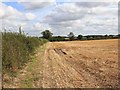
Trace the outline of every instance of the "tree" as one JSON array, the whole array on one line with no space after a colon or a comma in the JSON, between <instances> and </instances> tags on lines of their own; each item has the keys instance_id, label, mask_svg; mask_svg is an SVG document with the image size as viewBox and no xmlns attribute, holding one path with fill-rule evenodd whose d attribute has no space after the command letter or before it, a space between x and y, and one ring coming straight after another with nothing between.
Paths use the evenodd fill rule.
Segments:
<instances>
[{"instance_id":1,"label":"tree","mask_svg":"<svg viewBox=\"0 0 120 90\"><path fill-rule=\"evenodd\" d=\"M83 36L82 35L78 35L77 39L78 38L80 40L81 40Z\"/></svg>"},{"instance_id":2,"label":"tree","mask_svg":"<svg viewBox=\"0 0 120 90\"><path fill-rule=\"evenodd\" d=\"M114 35L109 35L109 38L113 38Z\"/></svg>"},{"instance_id":3,"label":"tree","mask_svg":"<svg viewBox=\"0 0 120 90\"><path fill-rule=\"evenodd\" d=\"M70 40L74 40L75 36L74 36L73 32L70 32L68 35L68 36Z\"/></svg>"},{"instance_id":4,"label":"tree","mask_svg":"<svg viewBox=\"0 0 120 90\"><path fill-rule=\"evenodd\" d=\"M53 33L52 33L48 30L46 30L41 33L43 36L43 38L48 39L52 37Z\"/></svg>"},{"instance_id":5,"label":"tree","mask_svg":"<svg viewBox=\"0 0 120 90\"><path fill-rule=\"evenodd\" d=\"M119 39L120 38L120 34L118 34Z\"/></svg>"}]
</instances>

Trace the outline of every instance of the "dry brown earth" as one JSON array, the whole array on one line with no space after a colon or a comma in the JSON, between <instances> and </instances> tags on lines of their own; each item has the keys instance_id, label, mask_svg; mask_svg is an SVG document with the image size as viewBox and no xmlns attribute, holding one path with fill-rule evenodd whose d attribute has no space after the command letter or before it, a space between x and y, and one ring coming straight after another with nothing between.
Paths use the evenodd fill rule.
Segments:
<instances>
[{"instance_id":1,"label":"dry brown earth","mask_svg":"<svg viewBox=\"0 0 120 90\"><path fill-rule=\"evenodd\" d=\"M118 87L118 40L114 39L116 40L100 40L82 41L78 41L58 42L49 42L44 52L42 54L40 50L36 55L37 60L33 66L33 70L26 71L23 76L19 75L17 78L15 86L10 85L12 86L11 87L31 87L40 88L40 87L47 88L104 88L112 87L113 88ZM22 84L26 80L26 76L30 78L27 78L28 81L27 86L26 85L26 83ZM29 83L32 85L28 85ZM32 80L30 81L28 79Z\"/></svg>"}]
</instances>

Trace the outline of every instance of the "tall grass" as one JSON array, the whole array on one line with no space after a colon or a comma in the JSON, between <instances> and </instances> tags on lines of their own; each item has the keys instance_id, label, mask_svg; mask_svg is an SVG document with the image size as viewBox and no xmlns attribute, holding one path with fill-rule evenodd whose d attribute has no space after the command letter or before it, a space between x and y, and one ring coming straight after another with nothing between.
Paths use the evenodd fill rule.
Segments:
<instances>
[{"instance_id":1,"label":"tall grass","mask_svg":"<svg viewBox=\"0 0 120 90\"><path fill-rule=\"evenodd\" d=\"M23 66L29 61L30 55L34 52L35 48L39 46L40 45L42 45L48 41L45 39L41 39L41 38L26 36L18 33L14 33L8 32L10 33L2 33L2 66L3 74L6 73L11 72L15 72Z\"/></svg>"}]
</instances>

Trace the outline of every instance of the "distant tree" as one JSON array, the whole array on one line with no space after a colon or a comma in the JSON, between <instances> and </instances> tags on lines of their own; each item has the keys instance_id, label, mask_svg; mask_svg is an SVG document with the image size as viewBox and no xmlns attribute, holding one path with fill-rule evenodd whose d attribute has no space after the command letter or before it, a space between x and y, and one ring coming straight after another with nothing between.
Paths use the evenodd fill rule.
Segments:
<instances>
[{"instance_id":1,"label":"distant tree","mask_svg":"<svg viewBox=\"0 0 120 90\"><path fill-rule=\"evenodd\" d=\"M82 35L78 35L77 39L81 40L83 36Z\"/></svg>"},{"instance_id":2,"label":"distant tree","mask_svg":"<svg viewBox=\"0 0 120 90\"><path fill-rule=\"evenodd\" d=\"M120 34L118 34L118 37L120 37Z\"/></svg>"},{"instance_id":3,"label":"distant tree","mask_svg":"<svg viewBox=\"0 0 120 90\"><path fill-rule=\"evenodd\" d=\"M90 36L88 35L86 37L88 40Z\"/></svg>"},{"instance_id":4,"label":"distant tree","mask_svg":"<svg viewBox=\"0 0 120 90\"><path fill-rule=\"evenodd\" d=\"M105 36L106 37L108 37L107 33Z\"/></svg>"},{"instance_id":5,"label":"distant tree","mask_svg":"<svg viewBox=\"0 0 120 90\"><path fill-rule=\"evenodd\" d=\"M53 33L52 33L48 30L46 30L41 33L43 36L43 38L48 39L52 37Z\"/></svg>"},{"instance_id":6,"label":"distant tree","mask_svg":"<svg viewBox=\"0 0 120 90\"><path fill-rule=\"evenodd\" d=\"M68 36L70 40L74 40L75 36L74 36L73 32L70 32L68 35Z\"/></svg>"},{"instance_id":7,"label":"distant tree","mask_svg":"<svg viewBox=\"0 0 120 90\"><path fill-rule=\"evenodd\" d=\"M113 38L114 35L109 35L109 38Z\"/></svg>"}]
</instances>

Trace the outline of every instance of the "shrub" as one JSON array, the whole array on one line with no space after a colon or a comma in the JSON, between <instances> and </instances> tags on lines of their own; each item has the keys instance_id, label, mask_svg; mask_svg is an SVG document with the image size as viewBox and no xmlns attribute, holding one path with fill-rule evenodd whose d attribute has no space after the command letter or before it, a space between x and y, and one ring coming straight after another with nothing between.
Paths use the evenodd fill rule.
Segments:
<instances>
[{"instance_id":1,"label":"shrub","mask_svg":"<svg viewBox=\"0 0 120 90\"><path fill-rule=\"evenodd\" d=\"M30 55L34 52L35 48L39 46L40 45L42 45L48 41L45 39L43 39L35 37L26 36L21 34L16 33L12 33L8 32L10 33L2 33L2 59L3 73L11 72L15 72L23 66L24 66L25 63L29 61Z\"/></svg>"}]
</instances>

